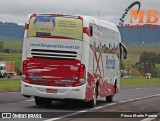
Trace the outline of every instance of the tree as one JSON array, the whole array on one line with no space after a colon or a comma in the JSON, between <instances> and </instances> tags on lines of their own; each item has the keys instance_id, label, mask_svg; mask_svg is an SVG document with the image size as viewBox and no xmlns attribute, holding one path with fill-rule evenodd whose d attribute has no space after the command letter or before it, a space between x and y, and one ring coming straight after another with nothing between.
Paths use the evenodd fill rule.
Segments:
<instances>
[{"instance_id":1,"label":"tree","mask_svg":"<svg viewBox=\"0 0 160 121\"><path fill-rule=\"evenodd\" d=\"M1 41L0 44L0 51L2 52L4 48L4 41Z\"/></svg>"},{"instance_id":2,"label":"tree","mask_svg":"<svg viewBox=\"0 0 160 121\"><path fill-rule=\"evenodd\" d=\"M139 71L147 73L151 73L152 75L152 77L157 77L158 71L158 70L155 65L158 64L160 64L160 52L159 54L152 52L148 52L144 51L140 56L139 61L138 63L137 61L135 65Z\"/></svg>"}]
</instances>

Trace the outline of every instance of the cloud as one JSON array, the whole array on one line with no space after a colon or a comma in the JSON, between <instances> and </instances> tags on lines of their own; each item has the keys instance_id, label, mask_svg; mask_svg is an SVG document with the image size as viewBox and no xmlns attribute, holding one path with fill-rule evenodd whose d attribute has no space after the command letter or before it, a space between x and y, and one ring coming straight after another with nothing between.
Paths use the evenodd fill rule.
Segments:
<instances>
[{"instance_id":1,"label":"cloud","mask_svg":"<svg viewBox=\"0 0 160 121\"><path fill-rule=\"evenodd\" d=\"M115 22L118 22L120 17L121 17L125 10L131 3L135 1L136 0L35 0L31 1L21 0L1 0L0 3L1 7L0 8L0 21L5 21L12 22L12 21L23 24L23 22L24 24L28 14L33 13L59 13L75 15L85 15L97 17L98 15L98 10L100 13L99 18ZM156 0L144 0L142 1L141 1L143 10L144 9L156 9L160 11L159 4L160 6L160 2Z\"/></svg>"}]
</instances>

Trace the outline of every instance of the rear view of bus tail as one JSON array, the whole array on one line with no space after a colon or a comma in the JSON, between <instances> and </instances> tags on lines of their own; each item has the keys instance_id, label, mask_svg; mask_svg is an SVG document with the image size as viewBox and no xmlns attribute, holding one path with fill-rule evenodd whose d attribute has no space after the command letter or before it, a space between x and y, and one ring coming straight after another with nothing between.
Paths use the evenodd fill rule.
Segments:
<instances>
[{"instance_id":1,"label":"rear view of bus tail","mask_svg":"<svg viewBox=\"0 0 160 121\"><path fill-rule=\"evenodd\" d=\"M25 31L23 47L23 55L22 59L23 67L23 71L21 87L21 94L27 97L35 96L35 103L38 105L50 104L52 101L52 99L76 99L85 100L85 66L82 62L82 50L83 45L82 41L83 33L83 20L79 17L65 16L57 14L38 15L34 14L29 16L26 24Z\"/></svg>"}]
</instances>

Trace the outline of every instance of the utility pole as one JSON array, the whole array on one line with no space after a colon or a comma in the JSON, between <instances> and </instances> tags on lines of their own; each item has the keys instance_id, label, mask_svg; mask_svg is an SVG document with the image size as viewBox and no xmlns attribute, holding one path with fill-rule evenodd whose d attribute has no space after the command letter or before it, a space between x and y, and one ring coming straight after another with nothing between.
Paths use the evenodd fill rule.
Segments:
<instances>
[{"instance_id":1,"label":"utility pole","mask_svg":"<svg viewBox=\"0 0 160 121\"><path fill-rule=\"evenodd\" d=\"M99 20L100 13L99 9L98 12L98 18Z\"/></svg>"},{"instance_id":2,"label":"utility pole","mask_svg":"<svg viewBox=\"0 0 160 121\"><path fill-rule=\"evenodd\" d=\"M160 69L158 67L158 78L160 78Z\"/></svg>"}]
</instances>

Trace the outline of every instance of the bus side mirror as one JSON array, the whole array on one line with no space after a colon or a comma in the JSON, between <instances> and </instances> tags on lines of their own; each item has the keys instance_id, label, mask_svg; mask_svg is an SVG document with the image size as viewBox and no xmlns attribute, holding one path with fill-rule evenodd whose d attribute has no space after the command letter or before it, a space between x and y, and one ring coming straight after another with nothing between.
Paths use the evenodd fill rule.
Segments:
<instances>
[{"instance_id":1,"label":"bus side mirror","mask_svg":"<svg viewBox=\"0 0 160 121\"><path fill-rule=\"evenodd\" d=\"M122 59L122 55L123 55L123 59L127 59L127 56L128 52L126 46L122 43L120 43L120 59Z\"/></svg>"},{"instance_id":2,"label":"bus side mirror","mask_svg":"<svg viewBox=\"0 0 160 121\"><path fill-rule=\"evenodd\" d=\"M127 51L125 49L123 52L123 58L126 59L127 59Z\"/></svg>"},{"instance_id":3,"label":"bus side mirror","mask_svg":"<svg viewBox=\"0 0 160 121\"><path fill-rule=\"evenodd\" d=\"M93 34L93 28L94 27L90 26L89 27L90 36L94 35Z\"/></svg>"}]
</instances>

